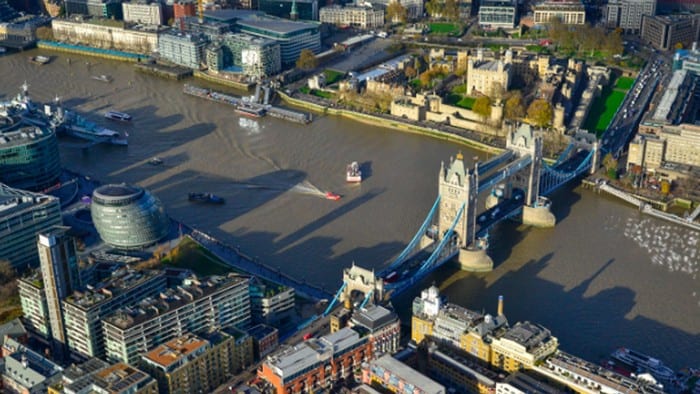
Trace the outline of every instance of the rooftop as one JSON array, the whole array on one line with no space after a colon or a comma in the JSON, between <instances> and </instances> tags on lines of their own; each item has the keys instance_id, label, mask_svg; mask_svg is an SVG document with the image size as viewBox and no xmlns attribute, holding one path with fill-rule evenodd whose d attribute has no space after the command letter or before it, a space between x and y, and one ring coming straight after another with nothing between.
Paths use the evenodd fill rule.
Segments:
<instances>
[{"instance_id":1,"label":"rooftop","mask_svg":"<svg viewBox=\"0 0 700 394\"><path fill-rule=\"evenodd\" d=\"M687 70L675 70L667 88L653 115L653 119L659 121L666 121L673 105L677 97L679 88L685 80L687 75Z\"/></svg>"},{"instance_id":2,"label":"rooftop","mask_svg":"<svg viewBox=\"0 0 700 394\"><path fill-rule=\"evenodd\" d=\"M310 29L317 29L318 25L306 22L293 21L285 19L270 17L271 16L251 15L246 18L238 21L237 24L241 26L267 30L279 34L286 34L304 31Z\"/></svg>"},{"instance_id":3,"label":"rooftop","mask_svg":"<svg viewBox=\"0 0 700 394\"><path fill-rule=\"evenodd\" d=\"M0 346L2 346L4 342L5 337L14 338L24 336L28 333L23 324L19 318L16 318L0 326Z\"/></svg>"},{"instance_id":4,"label":"rooftop","mask_svg":"<svg viewBox=\"0 0 700 394\"><path fill-rule=\"evenodd\" d=\"M543 343L546 339L551 337L550 331L542 326L525 321L526 322L519 322L504 334L503 339L511 340L523 346L528 350L534 349Z\"/></svg>"},{"instance_id":5,"label":"rooftop","mask_svg":"<svg viewBox=\"0 0 700 394\"><path fill-rule=\"evenodd\" d=\"M4 131L0 130L0 149L3 149L15 146L25 145L41 139L51 137L54 133L50 129L27 125L21 127L8 129Z\"/></svg>"},{"instance_id":6,"label":"rooftop","mask_svg":"<svg viewBox=\"0 0 700 394\"><path fill-rule=\"evenodd\" d=\"M13 380L24 388L31 389L39 385L46 383L47 380L59 374L62 370L59 366L11 338L8 338L4 345L4 349L12 353L5 357L5 367L4 376Z\"/></svg>"},{"instance_id":7,"label":"rooftop","mask_svg":"<svg viewBox=\"0 0 700 394\"><path fill-rule=\"evenodd\" d=\"M173 339L165 343L160 345L143 355L143 359L160 367L167 370L176 363L185 363L191 359L199 355L211 346L209 342L192 334L187 334L177 338Z\"/></svg>"},{"instance_id":8,"label":"rooftop","mask_svg":"<svg viewBox=\"0 0 700 394\"><path fill-rule=\"evenodd\" d=\"M124 330L142 323L162 314L176 309L228 287L234 286L247 282L249 278L235 275L230 275L226 277L220 276L212 276L203 280L191 279L186 280L184 284L175 288L170 288L161 293L159 297L148 297L133 306L123 307L118 310L104 320L107 323L115 326Z\"/></svg>"},{"instance_id":9,"label":"rooftop","mask_svg":"<svg viewBox=\"0 0 700 394\"><path fill-rule=\"evenodd\" d=\"M0 218L8 218L16 214L20 214L27 209L33 208L36 206L51 203L58 203L58 198L51 196L12 188L4 184L0 183ZM4 234L6 230L0 231L0 237Z\"/></svg>"},{"instance_id":10,"label":"rooftop","mask_svg":"<svg viewBox=\"0 0 700 394\"><path fill-rule=\"evenodd\" d=\"M137 271L126 268L122 268L113 272L110 278L95 285L88 285L84 291L76 291L70 296L65 299L64 302L86 310L96 307L116 296L128 291L155 277L164 275L163 271L149 270L145 270Z\"/></svg>"},{"instance_id":11,"label":"rooftop","mask_svg":"<svg viewBox=\"0 0 700 394\"><path fill-rule=\"evenodd\" d=\"M503 383L507 383L525 393L534 394L542 393L545 394L553 394L560 393L560 391L544 382L527 375L520 372L516 372L508 376Z\"/></svg>"},{"instance_id":12,"label":"rooftop","mask_svg":"<svg viewBox=\"0 0 700 394\"><path fill-rule=\"evenodd\" d=\"M393 312L381 306L375 305L365 309L357 310L353 313L352 320L355 324L361 325L372 331L383 327L390 323L398 320L398 316Z\"/></svg>"},{"instance_id":13,"label":"rooftop","mask_svg":"<svg viewBox=\"0 0 700 394\"><path fill-rule=\"evenodd\" d=\"M403 363L395 359L390 355L386 355L376 360L375 360L370 363L370 368L375 367L379 367L385 371L387 371L403 380L405 384L409 384L413 386L421 392L428 394L434 394L445 393L445 388L436 382Z\"/></svg>"},{"instance_id":14,"label":"rooftop","mask_svg":"<svg viewBox=\"0 0 700 394\"><path fill-rule=\"evenodd\" d=\"M247 330L248 334L257 340L264 338L278 331L276 328L263 324L259 324Z\"/></svg>"},{"instance_id":15,"label":"rooftop","mask_svg":"<svg viewBox=\"0 0 700 394\"><path fill-rule=\"evenodd\" d=\"M149 375L124 363L118 363L102 370L93 375L92 384L110 393L118 393L135 392L137 387L142 387L145 381L154 380Z\"/></svg>"},{"instance_id":16,"label":"rooftop","mask_svg":"<svg viewBox=\"0 0 700 394\"><path fill-rule=\"evenodd\" d=\"M283 379L287 378L315 365L330 359L335 354L343 352L346 349L362 342L363 340L357 332L351 328L346 327L336 332L320 338L314 338L291 347L286 348L268 357L265 363L279 376Z\"/></svg>"},{"instance_id":17,"label":"rooftop","mask_svg":"<svg viewBox=\"0 0 700 394\"><path fill-rule=\"evenodd\" d=\"M81 364L76 365L72 365L63 371L63 379L64 383L69 384L73 383L89 375L105 368L109 366L108 363L98 358L92 358Z\"/></svg>"},{"instance_id":18,"label":"rooftop","mask_svg":"<svg viewBox=\"0 0 700 394\"><path fill-rule=\"evenodd\" d=\"M100 186L93 191L93 198L95 201L103 204L118 203L124 200L139 198L144 191L145 190L137 186L128 185L124 183L120 184L111 184Z\"/></svg>"}]
</instances>

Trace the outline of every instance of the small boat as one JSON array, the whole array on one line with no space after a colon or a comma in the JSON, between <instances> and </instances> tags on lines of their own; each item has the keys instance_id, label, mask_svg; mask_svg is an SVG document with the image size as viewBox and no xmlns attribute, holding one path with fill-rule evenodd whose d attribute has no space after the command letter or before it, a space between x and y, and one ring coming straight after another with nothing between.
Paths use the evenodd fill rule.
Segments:
<instances>
[{"instance_id":1,"label":"small boat","mask_svg":"<svg viewBox=\"0 0 700 394\"><path fill-rule=\"evenodd\" d=\"M148 162L149 164L154 165L154 166L163 164L163 160L161 158L157 157L152 157Z\"/></svg>"},{"instance_id":2,"label":"small boat","mask_svg":"<svg viewBox=\"0 0 700 394\"><path fill-rule=\"evenodd\" d=\"M350 183L358 183L362 181L362 173L359 167L358 162L354 161L352 163L347 165L346 172L346 181Z\"/></svg>"},{"instance_id":3,"label":"small boat","mask_svg":"<svg viewBox=\"0 0 700 394\"><path fill-rule=\"evenodd\" d=\"M103 82L108 83L112 82L112 78L106 75L99 75L95 76L93 76L90 78Z\"/></svg>"},{"instance_id":4,"label":"small boat","mask_svg":"<svg viewBox=\"0 0 700 394\"><path fill-rule=\"evenodd\" d=\"M36 56L30 57L30 61L36 64L44 65L45 64L49 63L51 59L50 57L41 55Z\"/></svg>"},{"instance_id":5,"label":"small boat","mask_svg":"<svg viewBox=\"0 0 700 394\"><path fill-rule=\"evenodd\" d=\"M197 202L215 204L224 204L225 200L222 198L211 193L188 193L188 200L192 202Z\"/></svg>"},{"instance_id":6,"label":"small boat","mask_svg":"<svg viewBox=\"0 0 700 394\"><path fill-rule=\"evenodd\" d=\"M109 111L104 114L105 119L106 118L112 120L127 122L132 120L132 116L128 114L123 112L115 111Z\"/></svg>"},{"instance_id":7,"label":"small boat","mask_svg":"<svg viewBox=\"0 0 700 394\"><path fill-rule=\"evenodd\" d=\"M340 195L327 191L325 194L325 198L329 200L333 200L336 201L340 199L341 197Z\"/></svg>"},{"instance_id":8,"label":"small boat","mask_svg":"<svg viewBox=\"0 0 700 394\"><path fill-rule=\"evenodd\" d=\"M5 54L7 51L8 50L4 47L0 46L0 55Z\"/></svg>"}]
</instances>

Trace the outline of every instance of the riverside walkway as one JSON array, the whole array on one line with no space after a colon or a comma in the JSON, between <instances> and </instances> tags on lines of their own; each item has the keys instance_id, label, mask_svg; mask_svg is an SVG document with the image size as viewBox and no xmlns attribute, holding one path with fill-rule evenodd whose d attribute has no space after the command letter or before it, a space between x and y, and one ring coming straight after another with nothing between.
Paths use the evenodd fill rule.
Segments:
<instances>
[{"instance_id":1,"label":"riverside walkway","mask_svg":"<svg viewBox=\"0 0 700 394\"><path fill-rule=\"evenodd\" d=\"M325 299L329 300L334 296L325 290L293 278L263 263L259 262L257 258L252 258L241 253L239 248L228 245L207 234L193 228L188 234L193 240L211 252L227 264L238 270L242 271L266 280L294 288L298 294L314 299L318 301Z\"/></svg>"}]
</instances>

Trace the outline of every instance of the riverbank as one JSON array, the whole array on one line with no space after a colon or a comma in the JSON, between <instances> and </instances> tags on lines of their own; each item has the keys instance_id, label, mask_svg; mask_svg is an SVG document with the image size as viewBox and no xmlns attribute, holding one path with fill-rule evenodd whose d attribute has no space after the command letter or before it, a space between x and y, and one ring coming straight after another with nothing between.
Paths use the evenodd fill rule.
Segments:
<instances>
[{"instance_id":1,"label":"riverbank","mask_svg":"<svg viewBox=\"0 0 700 394\"><path fill-rule=\"evenodd\" d=\"M147 59L148 56L140 54L90 47L86 46L69 44L51 41L42 41L37 41L37 48L51 50L61 52L102 58L106 59L136 63Z\"/></svg>"},{"instance_id":2,"label":"riverbank","mask_svg":"<svg viewBox=\"0 0 700 394\"><path fill-rule=\"evenodd\" d=\"M382 117L339 108L330 107L321 105L304 100L292 97L283 92L278 90L277 92L283 102L289 105L314 111L323 114L335 115L375 126L380 126L410 133L423 135L438 139L457 143L485 152L498 154L504 151L504 149L464 137L448 132L427 127L404 122L397 119L389 119Z\"/></svg>"},{"instance_id":3,"label":"riverbank","mask_svg":"<svg viewBox=\"0 0 700 394\"><path fill-rule=\"evenodd\" d=\"M700 223L693 221L665 212L654 207L653 202L660 203L660 202L629 193L619 189L609 184L605 181L600 182L596 182L586 179L581 182L587 188L594 191L599 194L602 192L620 199L637 207L642 213L686 227L700 232ZM674 203L663 203L665 205Z\"/></svg>"},{"instance_id":4,"label":"riverbank","mask_svg":"<svg viewBox=\"0 0 700 394\"><path fill-rule=\"evenodd\" d=\"M249 91L254 85L254 83L247 83L239 81L223 76L218 76L207 73L209 72L196 70L193 73L195 78L202 79L209 82L215 83L221 85L235 88L241 90Z\"/></svg>"}]
</instances>

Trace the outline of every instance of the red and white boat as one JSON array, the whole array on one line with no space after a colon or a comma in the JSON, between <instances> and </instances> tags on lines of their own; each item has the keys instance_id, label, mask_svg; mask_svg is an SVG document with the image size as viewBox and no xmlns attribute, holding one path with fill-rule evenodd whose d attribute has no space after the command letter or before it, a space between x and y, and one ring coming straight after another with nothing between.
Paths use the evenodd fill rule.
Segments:
<instances>
[{"instance_id":1,"label":"red and white boat","mask_svg":"<svg viewBox=\"0 0 700 394\"><path fill-rule=\"evenodd\" d=\"M339 195L329 191L325 193L326 200L327 199L336 201L340 199L342 197Z\"/></svg>"}]
</instances>

